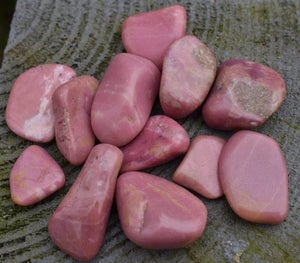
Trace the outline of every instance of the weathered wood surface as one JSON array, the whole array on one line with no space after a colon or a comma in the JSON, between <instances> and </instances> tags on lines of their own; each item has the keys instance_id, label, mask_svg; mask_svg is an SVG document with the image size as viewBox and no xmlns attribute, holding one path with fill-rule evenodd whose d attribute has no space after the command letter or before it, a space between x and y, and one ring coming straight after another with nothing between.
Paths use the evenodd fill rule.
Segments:
<instances>
[{"instance_id":1,"label":"weathered wood surface","mask_svg":"<svg viewBox=\"0 0 300 263\"><path fill-rule=\"evenodd\" d=\"M187 33L196 35L213 50L219 63L230 58L243 58L263 63L273 68L283 76L287 85L287 95L283 104L275 115L257 130L274 138L279 142L286 158L289 174L289 193L290 207L287 219L279 225L269 226L248 223L239 218L232 212L224 198L212 201L201 198L207 206L209 213L207 227L203 236L195 243L184 249L164 251L145 250L137 247L126 238L121 230L115 206L113 209L104 243L96 258L91 262L300 262L300 179L299 170L300 120L299 113L300 91L300 0L274 1L270 0L234 1L208 0L190 1L120 0L108 1L92 0L88 1L74 0L19 0L11 26L11 30L0 75L0 148L1 152L0 163L0 262L72 262L72 259L56 248L51 241L47 232L47 221L75 179L80 168L68 164L58 151L54 143L42 145L50 152L63 168L67 176L66 186L57 193L38 204L27 208L17 206L10 200L9 185L9 173L15 160L30 143L18 137L8 130L4 118L5 109L10 89L17 76L30 67L47 62L64 63L74 68L78 74L89 74L100 79L112 56L123 50L120 35L122 21L130 14L146 11L177 3L184 5L188 14L188 22ZM191 138L199 134L213 134L228 138L230 133L215 131L206 127L199 111L180 121L187 130ZM148 171L170 179L180 159ZM152 113L160 113L161 110L157 102Z\"/></svg>"}]
</instances>

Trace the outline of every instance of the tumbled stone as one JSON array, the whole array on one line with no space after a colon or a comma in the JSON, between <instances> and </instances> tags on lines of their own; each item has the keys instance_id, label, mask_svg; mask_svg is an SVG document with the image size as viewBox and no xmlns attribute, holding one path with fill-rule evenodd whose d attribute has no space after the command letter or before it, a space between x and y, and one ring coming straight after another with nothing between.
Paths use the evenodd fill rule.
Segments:
<instances>
[{"instance_id":1,"label":"tumbled stone","mask_svg":"<svg viewBox=\"0 0 300 263\"><path fill-rule=\"evenodd\" d=\"M238 128L251 128L262 124L276 111L281 104L285 96L286 90L284 81L280 75L272 69L261 64L240 59L229 60L223 63L218 71L216 79L212 91L203 107L203 117L208 126L218 129L226 130L230 130Z\"/></svg>"},{"instance_id":2,"label":"tumbled stone","mask_svg":"<svg viewBox=\"0 0 300 263\"><path fill-rule=\"evenodd\" d=\"M288 175L285 161L280 148L276 141L265 135L251 131L240 131L233 135L224 146L220 156L219 165L219 171L220 181L225 195L231 207L235 213L244 219L252 222L269 224L280 223L286 218L288 210Z\"/></svg>"},{"instance_id":3,"label":"tumbled stone","mask_svg":"<svg viewBox=\"0 0 300 263\"><path fill-rule=\"evenodd\" d=\"M176 170L173 176L173 180L177 183L186 187L204 196L204 197L212 199L221 197L223 194L222 188L219 181L218 174L218 163L220 154L224 144L225 144L225 140L214 136L201 135L194 138L191 144L189 149L180 165Z\"/></svg>"},{"instance_id":4,"label":"tumbled stone","mask_svg":"<svg viewBox=\"0 0 300 263\"><path fill-rule=\"evenodd\" d=\"M52 102L55 120L55 137L57 146L60 151L69 162L75 165L83 164L95 143L95 137L91 125L91 108L95 93L98 86L98 81L94 78L90 76L81 76L75 78L58 88L53 95Z\"/></svg>"},{"instance_id":5,"label":"tumbled stone","mask_svg":"<svg viewBox=\"0 0 300 263\"><path fill-rule=\"evenodd\" d=\"M14 133L28 140L36 142L50 142L54 137L54 119L51 99L54 92L59 86L73 78L76 74L74 70L67 66L58 64L44 64L30 69L26 71L17 78L11 90L7 105L5 118L8 126Z\"/></svg>"},{"instance_id":6,"label":"tumbled stone","mask_svg":"<svg viewBox=\"0 0 300 263\"><path fill-rule=\"evenodd\" d=\"M124 22L122 28L122 38L123 44L127 52L141 56L149 59L157 65L160 69L162 68L163 60L165 53L172 42L184 36L186 28L186 10L181 6L176 5L157 10L130 16Z\"/></svg>"},{"instance_id":7,"label":"tumbled stone","mask_svg":"<svg viewBox=\"0 0 300 263\"><path fill-rule=\"evenodd\" d=\"M156 115L149 118L149 119L141 133L130 143L122 148L124 159L121 170L122 172L127 171L140 170L156 166L162 164L171 160L186 152L189 146L190 140L186 131L181 125L169 117L162 115Z\"/></svg>"},{"instance_id":8,"label":"tumbled stone","mask_svg":"<svg viewBox=\"0 0 300 263\"><path fill-rule=\"evenodd\" d=\"M204 230L207 218L207 210L202 201L184 188L165 179L153 175L140 172L128 172L121 175L117 181L116 196L116 201L122 228L126 236L134 243L142 247L152 249L165 249L185 247L200 237Z\"/></svg>"},{"instance_id":9,"label":"tumbled stone","mask_svg":"<svg viewBox=\"0 0 300 263\"><path fill-rule=\"evenodd\" d=\"M187 116L190 114L200 106L206 97L212 85L216 75L216 58L206 45L202 43L199 39L191 35L187 35L172 43L169 48L164 59L162 74L161 84L159 93L161 106L165 114L173 118L182 118Z\"/></svg>"},{"instance_id":10,"label":"tumbled stone","mask_svg":"<svg viewBox=\"0 0 300 263\"><path fill-rule=\"evenodd\" d=\"M91 259L96 255L99 250L103 240L110 212L114 194L117 176L122 162L123 154L117 147L106 144L99 144L94 147L90 153L83 167L76 180L60 204L51 217L48 224L48 231L53 242L62 250L77 260L86 261Z\"/></svg>"},{"instance_id":11,"label":"tumbled stone","mask_svg":"<svg viewBox=\"0 0 300 263\"><path fill-rule=\"evenodd\" d=\"M34 204L42 200L61 188L65 182L65 177L63 171L53 158L42 148L40 146L32 145L25 149L19 157L13 167L11 171L9 179L11 195L12 200L17 204L22 206L26 206Z\"/></svg>"},{"instance_id":12,"label":"tumbled stone","mask_svg":"<svg viewBox=\"0 0 300 263\"><path fill-rule=\"evenodd\" d=\"M131 54L122 53L115 56L110 63L99 86L94 99L91 112L91 119L93 131L98 139L102 142L112 144L116 146L122 146L128 143L136 137L143 128L148 119L154 102L157 95L160 81L160 73L158 69L150 60Z\"/></svg>"}]
</instances>

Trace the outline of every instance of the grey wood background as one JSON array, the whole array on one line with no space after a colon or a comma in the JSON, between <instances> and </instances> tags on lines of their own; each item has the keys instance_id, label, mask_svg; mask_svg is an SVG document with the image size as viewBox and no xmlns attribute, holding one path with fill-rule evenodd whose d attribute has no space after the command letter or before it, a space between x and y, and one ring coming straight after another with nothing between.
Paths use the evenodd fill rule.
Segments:
<instances>
[{"instance_id":1,"label":"grey wood background","mask_svg":"<svg viewBox=\"0 0 300 263\"><path fill-rule=\"evenodd\" d=\"M283 104L275 115L263 125L255 130L273 137L280 145L286 158L289 174L289 198L290 204L288 218L279 225L262 225L249 223L239 218L232 212L225 199L209 200L200 197L208 207L208 223L204 234L198 241L186 248L175 250L154 251L138 248L125 237L121 229L115 206L113 208L104 242L97 256L92 262L300 262L300 185L299 164L300 120L299 115L300 79L300 0L277 1L265 0L238 1L234 0L163 1L147 0L115 0L111 1L89 0L18 0L11 27L10 34L0 75L0 208L0 262L72 262L73 260L55 247L51 241L47 232L47 221L75 179L80 169L67 163L58 150L54 142L42 145L61 165L67 177L67 181L64 188L40 203L27 208L15 205L10 199L9 186L9 173L16 159L27 146L31 144L10 132L5 122L4 113L10 89L17 76L27 69L42 63L62 63L73 67L79 74L90 74L100 80L112 56L123 51L120 34L123 21L128 15L151 10L178 3L186 8L188 16L187 34L194 34L210 47L217 57L218 63L231 58L244 58L268 65L280 73L286 81L287 95ZM191 138L200 134L213 134L228 138L232 133L217 131L207 128L201 117L201 111L198 110L190 116L179 121L188 131ZM181 159L179 158L170 163L147 171L170 179ZM153 114L161 113L160 105L156 102Z\"/></svg>"}]
</instances>

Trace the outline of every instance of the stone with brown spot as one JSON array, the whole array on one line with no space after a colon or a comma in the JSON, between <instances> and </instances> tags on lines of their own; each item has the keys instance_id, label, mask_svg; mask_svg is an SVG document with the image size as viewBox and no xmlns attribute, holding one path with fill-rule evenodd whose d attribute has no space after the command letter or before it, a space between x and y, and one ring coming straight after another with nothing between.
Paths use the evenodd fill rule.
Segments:
<instances>
[{"instance_id":1,"label":"stone with brown spot","mask_svg":"<svg viewBox=\"0 0 300 263\"><path fill-rule=\"evenodd\" d=\"M219 69L217 75L212 91L203 107L203 117L208 126L218 129L229 130L240 128L251 128L262 124L276 111L281 104L285 96L286 90L284 81L280 75L272 69L261 64L249 61L238 59L225 61Z\"/></svg>"},{"instance_id":2,"label":"stone with brown spot","mask_svg":"<svg viewBox=\"0 0 300 263\"><path fill-rule=\"evenodd\" d=\"M121 175L117 181L116 196L116 201L122 228L126 236L133 242L139 246L151 249L168 249L185 247L199 238L203 232L206 224L207 216L207 210L202 201L185 189L165 179L153 175L140 172L128 172Z\"/></svg>"}]
</instances>

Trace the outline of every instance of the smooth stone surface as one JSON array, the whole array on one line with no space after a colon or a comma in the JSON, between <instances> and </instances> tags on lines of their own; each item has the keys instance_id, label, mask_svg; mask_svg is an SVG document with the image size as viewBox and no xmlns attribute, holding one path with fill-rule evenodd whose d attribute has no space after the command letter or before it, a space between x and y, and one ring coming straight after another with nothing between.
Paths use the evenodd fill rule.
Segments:
<instances>
[{"instance_id":1,"label":"smooth stone surface","mask_svg":"<svg viewBox=\"0 0 300 263\"><path fill-rule=\"evenodd\" d=\"M216 59L214 55L205 44L204 44L197 38L191 35L187 35L177 40L171 44L164 59L162 74L161 84L159 93L161 106L165 114L173 118L182 118L187 116L190 114L200 106L206 97L212 85L216 75Z\"/></svg>"},{"instance_id":2,"label":"smooth stone surface","mask_svg":"<svg viewBox=\"0 0 300 263\"><path fill-rule=\"evenodd\" d=\"M212 91L204 105L202 113L204 119L208 126L218 129L226 130L230 130L238 128L251 128L262 124L279 108L285 96L286 92L285 84L283 79L277 72L270 68L261 64L240 59L235 59L224 62L219 69L217 75Z\"/></svg>"},{"instance_id":3,"label":"smooth stone surface","mask_svg":"<svg viewBox=\"0 0 300 263\"><path fill-rule=\"evenodd\" d=\"M198 193L207 198L212 199L218 198L222 196L223 192L218 176L218 163L220 154L224 144L225 144L225 140L215 136L200 135L194 138L183 160L178 167L175 172L173 176L173 180L177 183L190 189Z\"/></svg>"},{"instance_id":4,"label":"smooth stone surface","mask_svg":"<svg viewBox=\"0 0 300 263\"><path fill-rule=\"evenodd\" d=\"M184 36L186 29L187 16L184 7L178 5L174 5L162 9L134 15L128 17L124 22L122 28L122 42L127 52L141 56L149 59L157 65L161 70L164 56L170 44L174 41Z\"/></svg>"},{"instance_id":5,"label":"smooth stone surface","mask_svg":"<svg viewBox=\"0 0 300 263\"><path fill-rule=\"evenodd\" d=\"M42 200L61 188L65 183L65 178L64 173L55 160L41 147L36 145L32 145L25 149L14 164L9 177L11 198L17 205L26 206L34 204Z\"/></svg>"},{"instance_id":6,"label":"smooth stone surface","mask_svg":"<svg viewBox=\"0 0 300 263\"><path fill-rule=\"evenodd\" d=\"M77 260L84 261L90 260L96 255L99 250L103 240L110 212L114 194L117 176L122 162L123 154L117 147L106 144L99 144L94 147L90 153L79 175L69 191L51 217L48 224L48 231L53 242L62 250Z\"/></svg>"},{"instance_id":7,"label":"smooth stone surface","mask_svg":"<svg viewBox=\"0 0 300 263\"><path fill-rule=\"evenodd\" d=\"M202 201L185 189L163 178L149 174L138 172L128 172L121 175L117 181L116 196L116 201L122 228L126 236L134 243L142 247L152 249L162 249L179 248L187 246L200 237L204 230L207 218L207 210Z\"/></svg>"},{"instance_id":8,"label":"smooth stone surface","mask_svg":"<svg viewBox=\"0 0 300 263\"><path fill-rule=\"evenodd\" d=\"M52 102L55 120L55 137L57 146L60 151L69 162L75 165L80 165L85 161L89 154L95 143L95 137L91 125L91 108L95 93L98 86L98 80L90 76L81 76L75 78L58 88L53 95Z\"/></svg>"},{"instance_id":9,"label":"smooth stone surface","mask_svg":"<svg viewBox=\"0 0 300 263\"><path fill-rule=\"evenodd\" d=\"M122 53L115 56L110 63L107 69L96 93L92 108L91 114L92 128L97 138L102 142L112 144L116 146L122 146L128 143L140 133L149 117L153 104L157 95L160 81L160 73L158 69L150 60L131 54Z\"/></svg>"},{"instance_id":10,"label":"smooth stone surface","mask_svg":"<svg viewBox=\"0 0 300 263\"><path fill-rule=\"evenodd\" d=\"M162 115L156 115L149 118L149 119L141 133L130 143L122 148L124 158L121 170L123 172L127 171L140 170L156 166L167 162L186 152L189 146L190 140L186 131L181 125L169 117Z\"/></svg>"},{"instance_id":11,"label":"smooth stone surface","mask_svg":"<svg viewBox=\"0 0 300 263\"><path fill-rule=\"evenodd\" d=\"M265 135L251 131L241 131L234 134L225 145L222 151L219 162L219 171L220 181L225 195L230 205L234 212L244 219L252 222L270 224L274 224L282 222L286 218L288 211L288 175L285 161L280 148L276 141Z\"/></svg>"},{"instance_id":12,"label":"smooth stone surface","mask_svg":"<svg viewBox=\"0 0 300 263\"><path fill-rule=\"evenodd\" d=\"M11 90L9 97L5 114L6 123L11 130L16 134L28 140L36 142L50 142L54 137L54 119L51 101L52 95L59 86L76 76L76 74L74 70L67 66L58 64L44 64L30 69L21 74L16 80Z\"/></svg>"}]
</instances>

